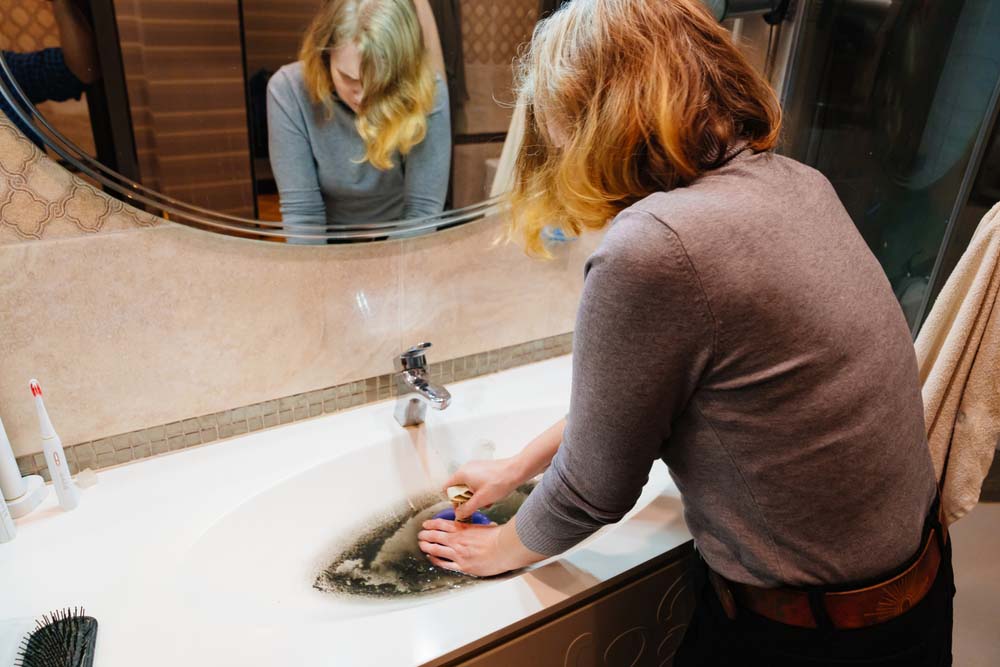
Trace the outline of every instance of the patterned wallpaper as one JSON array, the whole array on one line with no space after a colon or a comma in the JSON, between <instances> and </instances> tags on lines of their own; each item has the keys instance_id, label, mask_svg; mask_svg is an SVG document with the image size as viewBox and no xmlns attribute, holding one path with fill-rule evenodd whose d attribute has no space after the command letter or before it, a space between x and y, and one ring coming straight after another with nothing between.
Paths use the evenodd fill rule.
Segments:
<instances>
[{"instance_id":1,"label":"patterned wallpaper","mask_svg":"<svg viewBox=\"0 0 1000 667\"><path fill-rule=\"evenodd\" d=\"M464 54L467 64L482 64L509 65L517 53L518 46L531 36L538 15L538 4L536 0L506 0L500 3L493 0L463 0L461 7L462 11L462 32Z\"/></svg>"},{"instance_id":2,"label":"patterned wallpaper","mask_svg":"<svg viewBox=\"0 0 1000 667\"><path fill-rule=\"evenodd\" d=\"M85 235L98 232L155 226L161 219L137 210L104 194L85 181L73 175L47 157L0 113L0 245L16 242Z\"/></svg>"},{"instance_id":3,"label":"patterned wallpaper","mask_svg":"<svg viewBox=\"0 0 1000 667\"><path fill-rule=\"evenodd\" d=\"M0 48L20 52L34 51L59 45L58 33L50 2L46 0L0 0Z\"/></svg>"}]
</instances>

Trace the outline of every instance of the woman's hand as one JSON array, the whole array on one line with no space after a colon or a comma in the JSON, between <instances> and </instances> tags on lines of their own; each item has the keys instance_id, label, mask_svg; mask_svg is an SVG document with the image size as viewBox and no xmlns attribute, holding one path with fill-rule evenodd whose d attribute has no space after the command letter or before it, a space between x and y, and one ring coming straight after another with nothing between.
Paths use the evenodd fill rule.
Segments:
<instances>
[{"instance_id":1,"label":"woman's hand","mask_svg":"<svg viewBox=\"0 0 1000 667\"><path fill-rule=\"evenodd\" d=\"M520 485L544 471L549 465L560 445L567 420L562 419L534 439L517 455L510 458L491 461L472 461L461 468L446 482L445 487L463 484L469 487L474 493L473 497L456 510L456 518L467 519L476 511L506 497Z\"/></svg>"},{"instance_id":2,"label":"woman's hand","mask_svg":"<svg viewBox=\"0 0 1000 667\"><path fill-rule=\"evenodd\" d=\"M435 567L481 577L488 577L519 569L545 558L533 552L524 547L517 535L514 520L504 526L465 524L439 519L424 522L422 531L418 533L418 545Z\"/></svg>"},{"instance_id":3,"label":"woman's hand","mask_svg":"<svg viewBox=\"0 0 1000 667\"><path fill-rule=\"evenodd\" d=\"M422 531L418 535L418 543L421 550L426 554L433 565L442 569L457 571L480 577L492 576L510 570L502 562L499 538L501 527L496 525L485 526L472 524L464 524L446 520L436 519L424 523Z\"/></svg>"},{"instance_id":4,"label":"woman's hand","mask_svg":"<svg viewBox=\"0 0 1000 667\"><path fill-rule=\"evenodd\" d=\"M445 486L466 485L474 492L472 498L456 509L456 519L463 520L469 518L477 510L487 507L511 494L516 488L526 480L521 478L516 458L495 460L479 460L470 462L463 466L446 482Z\"/></svg>"}]
</instances>

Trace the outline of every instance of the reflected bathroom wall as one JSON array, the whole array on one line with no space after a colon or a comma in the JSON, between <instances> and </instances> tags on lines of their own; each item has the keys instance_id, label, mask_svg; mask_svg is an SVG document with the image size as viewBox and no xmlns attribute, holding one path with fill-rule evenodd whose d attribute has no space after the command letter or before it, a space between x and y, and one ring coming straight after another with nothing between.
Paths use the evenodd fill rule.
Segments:
<instances>
[{"instance_id":1,"label":"reflected bathroom wall","mask_svg":"<svg viewBox=\"0 0 1000 667\"><path fill-rule=\"evenodd\" d=\"M930 278L968 170L977 166L972 153L985 120L989 118L990 104L1000 71L1000 2L989 0L955 0L947 2L921 2L917 0L813 0L804 4L804 46L791 82L793 103L788 108L784 152L819 169L830 179L856 225L883 266L912 327L916 326L928 291Z\"/></svg>"},{"instance_id":2,"label":"reflected bathroom wall","mask_svg":"<svg viewBox=\"0 0 1000 667\"><path fill-rule=\"evenodd\" d=\"M304 32L320 5L319 0L244 0L241 5L247 82L247 94L252 136L252 151L257 194L258 216L261 220L281 221L277 189L268 154L266 97L267 83L272 75L281 67L296 60Z\"/></svg>"},{"instance_id":3,"label":"reflected bathroom wall","mask_svg":"<svg viewBox=\"0 0 1000 667\"><path fill-rule=\"evenodd\" d=\"M246 148L248 139L238 1L211 2L130 0L113 0L141 183L169 196L226 214L254 216L252 177Z\"/></svg>"},{"instance_id":4,"label":"reflected bathroom wall","mask_svg":"<svg viewBox=\"0 0 1000 667\"><path fill-rule=\"evenodd\" d=\"M51 2L47 0L4 0L0 5L0 49L17 53L28 53L60 47L60 37ZM92 153L96 152L86 94L85 92L81 98L58 102L50 101L39 104L38 109L53 125L56 129L82 148Z\"/></svg>"}]
</instances>

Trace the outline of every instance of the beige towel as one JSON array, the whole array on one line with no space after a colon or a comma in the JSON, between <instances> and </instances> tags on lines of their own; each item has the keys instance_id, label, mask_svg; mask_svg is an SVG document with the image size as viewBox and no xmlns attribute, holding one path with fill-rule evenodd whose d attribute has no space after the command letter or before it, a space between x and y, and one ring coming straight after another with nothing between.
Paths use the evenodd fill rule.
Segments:
<instances>
[{"instance_id":1,"label":"beige towel","mask_svg":"<svg viewBox=\"0 0 1000 667\"><path fill-rule=\"evenodd\" d=\"M945 470L942 486L942 503L948 524L955 522L975 506L1000 439L1000 207L999 203L982 220L970 244L936 301L916 341L929 445L939 481Z\"/></svg>"}]
</instances>

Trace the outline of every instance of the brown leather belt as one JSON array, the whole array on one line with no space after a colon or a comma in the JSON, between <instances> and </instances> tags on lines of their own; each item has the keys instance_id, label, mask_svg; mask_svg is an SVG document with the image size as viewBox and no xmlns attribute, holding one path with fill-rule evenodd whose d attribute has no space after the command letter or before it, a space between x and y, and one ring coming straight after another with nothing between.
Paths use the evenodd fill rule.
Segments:
<instances>
[{"instance_id":1,"label":"brown leather belt","mask_svg":"<svg viewBox=\"0 0 1000 667\"><path fill-rule=\"evenodd\" d=\"M727 614L731 619L736 617L738 606L766 618L788 625L806 628L820 627L813 609L813 604L822 604L819 614L825 613L833 627L840 629L855 629L874 625L894 619L909 610L925 597L935 581L941 561L941 547L936 530L932 529L918 559L902 573L882 583L861 589L841 592L822 592L811 601L808 591L786 588L762 588L728 581L709 568L709 578Z\"/></svg>"}]
</instances>

